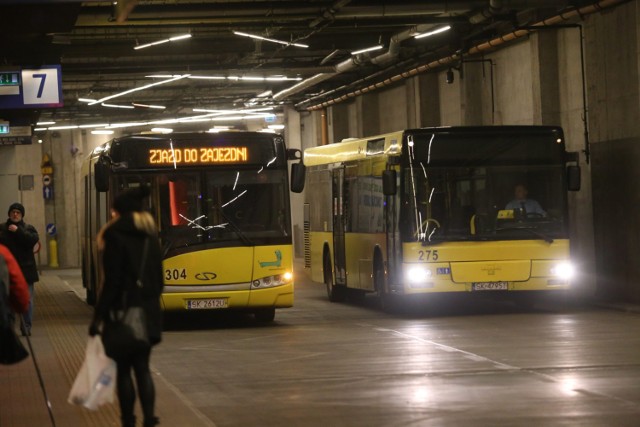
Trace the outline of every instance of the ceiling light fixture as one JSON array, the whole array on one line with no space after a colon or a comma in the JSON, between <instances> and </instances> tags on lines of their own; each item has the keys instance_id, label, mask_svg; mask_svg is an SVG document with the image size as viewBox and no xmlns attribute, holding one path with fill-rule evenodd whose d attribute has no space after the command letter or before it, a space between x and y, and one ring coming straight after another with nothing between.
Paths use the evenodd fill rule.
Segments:
<instances>
[{"instance_id":1,"label":"ceiling light fixture","mask_svg":"<svg viewBox=\"0 0 640 427\"><path fill-rule=\"evenodd\" d=\"M68 125L66 126L62 126L50 127L46 129L48 130L60 130L75 129L79 127L76 125Z\"/></svg>"},{"instance_id":2,"label":"ceiling light fixture","mask_svg":"<svg viewBox=\"0 0 640 427\"><path fill-rule=\"evenodd\" d=\"M141 45L134 46L134 50L137 50L157 45L184 39L190 38L193 36L190 34L185 34L183 35L175 36L170 38L157 41Z\"/></svg>"},{"instance_id":3,"label":"ceiling light fixture","mask_svg":"<svg viewBox=\"0 0 640 427\"><path fill-rule=\"evenodd\" d=\"M135 107L143 108L158 109L166 109L166 107L165 106L157 105L151 105L135 103L133 103L131 104Z\"/></svg>"},{"instance_id":4,"label":"ceiling light fixture","mask_svg":"<svg viewBox=\"0 0 640 427\"><path fill-rule=\"evenodd\" d=\"M285 128L285 125L283 124L272 124L267 126L269 127L267 128L277 130L281 130Z\"/></svg>"},{"instance_id":5,"label":"ceiling light fixture","mask_svg":"<svg viewBox=\"0 0 640 427\"><path fill-rule=\"evenodd\" d=\"M130 109L134 109L135 107L131 105L121 105L105 103L101 103L101 106L106 107L113 108Z\"/></svg>"},{"instance_id":6,"label":"ceiling light fixture","mask_svg":"<svg viewBox=\"0 0 640 427\"><path fill-rule=\"evenodd\" d=\"M95 99L83 98L78 98L78 101L88 103L92 103L97 101Z\"/></svg>"},{"instance_id":7,"label":"ceiling light fixture","mask_svg":"<svg viewBox=\"0 0 640 427\"><path fill-rule=\"evenodd\" d=\"M105 101L139 91L147 89L152 87L169 83L185 78L189 77L189 73L184 75L181 75L157 82L135 88L102 98L98 100L95 100L89 103L89 105L94 105L98 103L102 103Z\"/></svg>"},{"instance_id":8,"label":"ceiling light fixture","mask_svg":"<svg viewBox=\"0 0 640 427\"><path fill-rule=\"evenodd\" d=\"M80 125L79 128L93 128L106 127L110 125L107 123L105 124L96 124Z\"/></svg>"},{"instance_id":9,"label":"ceiling light fixture","mask_svg":"<svg viewBox=\"0 0 640 427\"><path fill-rule=\"evenodd\" d=\"M280 44L288 46L292 46L304 48L308 48L309 46L304 44L289 42L260 36L246 33L243 32L233 31L234 34L237 35L251 38Z\"/></svg>"},{"instance_id":10,"label":"ceiling light fixture","mask_svg":"<svg viewBox=\"0 0 640 427\"><path fill-rule=\"evenodd\" d=\"M37 122L36 125L40 126L47 125L51 125L57 123L54 121L45 121L41 122Z\"/></svg>"},{"instance_id":11,"label":"ceiling light fixture","mask_svg":"<svg viewBox=\"0 0 640 427\"><path fill-rule=\"evenodd\" d=\"M35 133L36 132L45 131L48 129L46 128L34 128Z\"/></svg>"},{"instance_id":12,"label":"ceiling light fixture","mask_svg":"<svg viewBox=\"0 0 640 427\"><path fill-rule=\"evenodd\" d=\"M383 48L385 46L381 45L378 45L355 51L351 52L351 55L357 55L363 53L379 50Z\"/></svg>"},{"instance_id":13,"label":"ceiling light fixture","mask_svg":"<svg viewBox=\"0 0 640 427\"><path fill-rule=\"evenodd\" d=\"M451 26L446 26L441 28L427 32L419 34L414 36L415 39L419 39L428 37L437 34L447 31L451 29Z\"/></svg>"},{"instance_id":14,"label":"ceiling light fixture","mask_svg":"<svg viewBox=\"0 0 640 427\"><path fill-rule=\"evenodd\" d=\"M91 134L98 135L110 135L114 133L114 131L112 130L95 130L91 131Z\"/></svg>"},{"instance_id":15,"label":"ceiling light fixture","mask_svg":"<svg viewBox=\"0 0 640 427\"><path fill-rule=\"evenodd\" d=\"M155 127L150 130L153 132L165 134L168 134L173 132L173 130L174 129L170 128Z\"/></svg>"}]
</instances>

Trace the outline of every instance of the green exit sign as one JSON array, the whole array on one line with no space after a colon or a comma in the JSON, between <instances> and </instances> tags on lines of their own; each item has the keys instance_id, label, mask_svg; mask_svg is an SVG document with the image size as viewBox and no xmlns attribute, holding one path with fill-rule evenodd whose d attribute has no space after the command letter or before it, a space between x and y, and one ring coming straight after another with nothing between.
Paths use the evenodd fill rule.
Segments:
<instances>
[{"instance_id":1,"label":"green exit sign","mask_svg":"<svg viewBox=\"0 0 640 427\"><path fill-rule=\"evenodd\" d=\"M10 132L10 128L8 124L4 123L0 123L0 135L5 134L9 134Z\"/></svg>"},{"instance_id":2,"label":"green exit sign","mask_svg":"<svg viewBox=\"0 0 640 427\"><path fill-rule=\"evenodd\" d=\"M20 72L0 72L0 86L19 86L20 84Z\"/></svg>"}]
</instances>

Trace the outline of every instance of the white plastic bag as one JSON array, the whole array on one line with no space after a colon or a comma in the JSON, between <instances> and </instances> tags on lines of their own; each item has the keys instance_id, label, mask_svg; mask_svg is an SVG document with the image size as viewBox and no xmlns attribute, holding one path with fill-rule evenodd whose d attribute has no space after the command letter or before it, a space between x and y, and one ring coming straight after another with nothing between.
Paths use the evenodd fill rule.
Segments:
<instances>
[{"instance_id":1,"label":"white plastic bag","mask_svg":"<svg viewBox=\"0 0 640 427\"><path fill-rule=\"evenodd\" d=\"M86 408L92 410L97 410L99 406L113 402L114 398L116 375L116 365L114 361L106 356L100 336L89 337L86 349L85 358L72 387L67 401L72 404L82 405Z\"/></svg>"}]
</instances>

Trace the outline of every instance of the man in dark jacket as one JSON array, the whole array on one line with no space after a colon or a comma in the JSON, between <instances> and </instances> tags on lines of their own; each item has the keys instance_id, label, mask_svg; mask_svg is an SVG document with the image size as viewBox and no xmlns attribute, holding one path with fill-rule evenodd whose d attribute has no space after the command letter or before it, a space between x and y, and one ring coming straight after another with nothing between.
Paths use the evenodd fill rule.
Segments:
<instances>
[{"instance_id":1,"label":"man in dark jacket","mask_svg":"<svg viewBox=\"0 0 640 427\"><path fill-rule=\"evenodd\" d=\"M39 280L33 249L39 238L37 231L32 225L26 224L23 220L25 213L25 209L23 205L19 203L14 203L9 207L8 214L9 217L5 224L0 224L0 244L6 245L17 261L28 284L30 298L28 311L24 316L25 323L21 328L23 335L31 335L33 304L34 283Z\"/></svg>"}]
</instances>

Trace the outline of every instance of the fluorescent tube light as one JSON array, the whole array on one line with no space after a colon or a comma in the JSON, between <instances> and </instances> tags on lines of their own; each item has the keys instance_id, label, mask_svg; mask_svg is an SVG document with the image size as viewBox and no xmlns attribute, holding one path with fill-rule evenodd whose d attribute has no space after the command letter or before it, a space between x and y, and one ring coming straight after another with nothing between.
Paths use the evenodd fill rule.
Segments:
<instances>
[{"instance_id":1,"label":"fluorescent tube light","mask_svg":"<svg viewBox=\"0 0 640 427\"><path fill-rule=\"evenodd\" d=\"M95 99L83 98L78 98L78 101L88 103L92 103L97 101Z\"/></svg>"},{"instance_id":2,"label":"fluorescent tube light","mask_svg":"<svg viewBox=\"0 0 640 427\"><path fill-rule=\"evenodd\" d=\"M191 79L197 79L220 80L224 80L227 78L223 76L207 76L193 75L188 77Z\"/></svg>"},{"instance_id":3,"label":"fluorescent tube light","mask_svg":"<svg viewBox=\"0 0 640 427\"><path fill-rule=\"evenodd\" d=\"M63 126L49 127L48 130L58 130L75 129L79 127L76 125L66 125L68 126Z\"/></svg>"},{"instance_id":4,"label":"fluorescent tube light","mask_svg":"<svg viewBox=\"0 0 640 427\"><path fill-rule=\"evenodd\" d=\"M285 125L283 124L272 124L267 126L269 127L267 128L277 130L281 130L285 128Z\"/></svg>"},{"instance_id":5,"label":"fluorescent tube light","mask_svg":"<svg viewBox=\"0 0 640 427\"><path fill-rule=\"evenodd\" d=\"M308 48L309 46L304 44L289 42L260 36L246 33L243 32L233 31L234 34L237 35L251 38L280 44L288 46L292 46L304 48Z\"/></svg>"},{"instance_id":6,"label":"fluorescent tube light","mask_svg":"<svg viewBox=\"0 0 640 427\"><path fill-rule=\"evenodd\" d=\"M105 127L109 126L108 122L107 124L96 124L80 125L79 128L94 128Z\"/></svg>"},{"instance_id":7,"label":"fluorescent tube light","mask_svg":"<svg viewBox=\"0 0 640 427\"><path fill-rule=\"evenodd\" d=\"M273 94L271 90L267 90L255 96L259 98L267 97Z\"/></svg>"},{"instance_id":8,"label":"fluorescent tube light","mask_svg":"<svg viewBox=\"0 0 640 427\"><path fill-rule=\"evenodd\" d=\"M132 93L150 88L156 86L169 83L175 81L188 77L190 76L187 74L183 75L179 75L179 76L153 83L139 87L131 89L93 101L88 104L93 105L99 103L118 97L126 95Z\"/></svg>"},{"instance_id":9,"label":"fluorescent tube light","mask_svg":"<svg viewBox=\"0 0 640 427\"><path fill-rule=\"evenodd\" d=\"M42 127L44 128L34 128L34 131L37 132L41 131L45 131L48 129L46 128Z\"/></svg>"},{"instance_id":10,"label":"fluorescent tube light","mask_svg":"<svg viewBox=\"0 0 640 427\"><path fill-rule=\"evenodd\" d=\"M367 52L379 50L383 48L385 46L381 45L378 45L355 51L351 52L352 55L356 55Z\"/></svg>"},{"instance_id":11,"label":"fluorescent tube light","mask_svg":"<svg viewBox=\"0 0 640 427\"><path fill-rule=\"evenodd\" d=\"M192 35L190 34L186 34L182 35L176 36L170 38L157 41L141 45L134 46L134 50L137 50L153 46L170 42L184 39L192 37Z\"/></svg>"},{"instance_id":12,"label":"fluorescent tube light","mask_svg":"<svg viewBox=\"0 0 640 427\"><path fill-rule=\"evenodd\" d=\"M114 131L112 130L95 130L91 131L91 134L98 135L110 135L114 133Z\"/></svg>"},{"instance_id":13,"label":"fluorescent tube light","mask_svg":"<svg viewBox=\"0 0 640 427\"><path fill-rule=\"evenodd\" d=\"M131 104L135 107L145 108L156 109L166 109L166 107L165 106L157 105L151 105L135 103L133 103Z\"/></svg>"},{"instance_id":14,"label":"fluorescent tube light","mask_svg":"<svg viewBox=\"0 0 640 427\"><path fill-rule=\"evenodd\" d=\"M45 121L41 122L37 122L36 125L40 126L47 125L52 125L56 123L55 121Z\"/></svg>"},{"instance_id":15,"label":"fluorescent tube light","mask_svg":"<svg viewBox=\"0 0 640 427\"><path fill-rule=\"evenodd\" d=\"M431 36L437 34L447 31L451 29L451 26L446 26L441 28L427 32L419 34L414 36L415 39L419 39Z\"/></svg>"},{"instance_id":16,"label":"fluorescent tube light","mask_svg":"<svg viewBox=\"0 0 640 427\"><path fill-rule=\"evenodd\" d=\"M130 109L134 109L135 107L131 105L120 105L105 103L101 103L101 106L106 107L113 108Z\"/></svg>"},{"instance_id":17,"label":"fluorescent tube light","mask_svg":"<svg viewBox=\"0 0 640 427\"><path fill-rule=\"evenodd\" d=\"M155 127L150 130L153 132L155 132L165 134L172 133L174 129L170 128Z\"/></svg>"}]
</instances>

